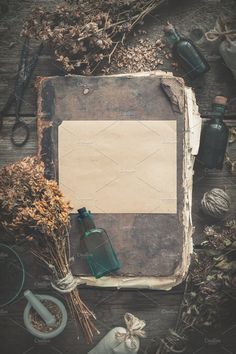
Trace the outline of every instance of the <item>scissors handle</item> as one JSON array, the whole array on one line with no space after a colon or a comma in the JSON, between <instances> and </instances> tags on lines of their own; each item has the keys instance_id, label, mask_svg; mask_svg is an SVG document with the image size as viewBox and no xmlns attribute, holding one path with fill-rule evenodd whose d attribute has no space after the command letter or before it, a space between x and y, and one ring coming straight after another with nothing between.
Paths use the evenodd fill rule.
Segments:
<instances>
[{"instance_id":1,"label":"scissors handle","mask_svg":"<svg viewBox=\"0 0 236 354\"><path fill-rule=\"evenodd\" d=\"M0 112L0 131L1 131L3 124L3 119L9 110L11 106L15 101L15 96L13 92L12 94L10 94L7 100L7 101L4 106Z\"/></svg>"},{"instance_id":2,"label":"scissors handle","mask_svg":"<svg viewBox=\"0 0 236 354\"><path fill-rule=\"evenodd\" d=\"M13 103L15 104L15 110L16 120L11 132L11 136L10 137L12 144L18 147L25 145L29 138L30 132L29 128L26 123L21 120L20 115L20 110L24 92L29 82L33 72L37 64L38 58L43 48L43 44L41 43L34 54L30 62L28 62L29 46L29 38L26 38L23 44L20 61L19 69L15 86L14 92L9 96L7 101L3 108L0 112L0 130L2 129L3 123L3 119Z\"/></svg>"},{"instance_id":3,"label":"scissors handle","mask_svg":"<svg viewBox=\"0 0 236 354\"><path fill-rule=\"evenodd\" d=\"M24 122L22 120L18 119L12 128L11 135L11 141L14 146L20 147L26 144L27 140L28 142L30 132L29 129L28 125ZM19 133L20 131L20 135Z\"/></svg>"}]
</instances>

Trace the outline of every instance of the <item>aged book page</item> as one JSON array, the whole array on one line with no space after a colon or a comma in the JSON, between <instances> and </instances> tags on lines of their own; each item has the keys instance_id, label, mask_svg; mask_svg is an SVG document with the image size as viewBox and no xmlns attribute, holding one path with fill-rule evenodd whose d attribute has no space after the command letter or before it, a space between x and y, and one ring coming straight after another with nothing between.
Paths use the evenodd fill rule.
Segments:
<instances>
[{"instance_id":1,"label":"aged book page","mask_svg":"<svg viewBox=\"0 0 236 354\"><path fill-rule=\"evenodd\" d=\"M64 121L59 127L58 147L59 155L59 185L66 198L70 200L75 212L84 205L95 213L177 213L177 200L176 121L101 121Z\"/></svg>"}]
</instances>

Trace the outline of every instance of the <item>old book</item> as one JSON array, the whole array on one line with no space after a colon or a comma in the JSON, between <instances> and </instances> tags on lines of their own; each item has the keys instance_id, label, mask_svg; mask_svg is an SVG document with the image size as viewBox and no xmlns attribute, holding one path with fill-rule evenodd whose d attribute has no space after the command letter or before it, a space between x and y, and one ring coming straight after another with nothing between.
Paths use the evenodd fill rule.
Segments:
<instances>
[{"instance_id":1,"label":"old book","mask_svg":"<svg viewBox=\"0 0 236 354\"><path fill-rule=\"evenodd\" d=\"M72 228L70 234L71 248L74 261L72 266L73 274L79 276L82 282L92 286L163 289L169 289L182 281L188 269L192 247L192 229L191 210L193 163L198 150L201 125L201 121L193 92L185 86L183 80L168 73L156 72L110 76L91 77L75 76L38 78L38 154L45 163L47 177L56 179L65 196L73 206L71 217ZM96 225L106 230L111 240L122 265L120 271L97 280L91 276L80 243L81 232L76 216L77 209L85 206L92 212Z\"/></svg>"}]
</instances>

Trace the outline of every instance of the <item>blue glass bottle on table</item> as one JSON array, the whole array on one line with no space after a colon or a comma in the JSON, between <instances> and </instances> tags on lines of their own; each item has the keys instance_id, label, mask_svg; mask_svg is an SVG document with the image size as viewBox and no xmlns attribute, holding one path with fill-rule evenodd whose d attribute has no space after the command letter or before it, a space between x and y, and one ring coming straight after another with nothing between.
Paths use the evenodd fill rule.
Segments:
<instances>
[{"instance_id":1,"label":"blue glass bottle on table","mask_svg":"<svg viewBox=\"0 0 236 354\"><path fill-rule=\"evenodd\" d=\"M78 218L80 222L83 229L83 235L81 239L84 244L86 251L86 258L91 271L93 275L97 278L110 274L116 271L120 268L120 263L114 250L110 240L105 230L101 228L96 228L95 224L92 217L91 212L84 208L78 209Z\"/></svg>"}]
</instances>

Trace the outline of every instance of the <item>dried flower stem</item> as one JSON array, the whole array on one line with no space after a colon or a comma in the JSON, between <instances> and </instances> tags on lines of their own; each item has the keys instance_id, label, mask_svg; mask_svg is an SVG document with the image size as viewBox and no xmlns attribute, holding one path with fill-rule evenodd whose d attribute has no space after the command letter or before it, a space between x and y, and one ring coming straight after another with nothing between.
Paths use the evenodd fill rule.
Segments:
<instances>
[{"instance_id":1,"label":"dried flower stem","mask_svg":"<svg viewBox=\"0 0 236 354\"><path fill-rule=\"evenodd\" d=\"M160 340L156 354L179 353L185 353L187 349L187 345L190 328L203 329L213 328L218 325L222 314L225 316L224 311L224 304L235 302L236 296L236 275L235 271L236 267L235 255L236 249L236 221L232 220L226 223L224 227L218 226L207 226L205 229L206 240L202 244L202 248L194 256L186 283L183 299L179 312L178 320L174 330L169 329L168 334Z\"/></svg>"},{"instance_id":2,"label":"dried flower stem","mask_svg":"<svg viewBox=\"0 0 236 354\"><path fill-rule=\"evenodd\" d=\"M17 162L9 165L3 168L0 173L0 224L13 234L16 242L19 240L28 242L31 247L32 254L36 257L48 267L56 279L62 279L66 277L70 271L69 261L70 257L69 252L69 235L70 221L69 212L71 208L62 195L55 181L48 181L44 176L44 165L35 157L29 157ZM92 321L96 317L87 307L80 297L78 289L77 288L66 295L68 306L75 321L80 324L87 341L92 342L94 333L99 333Z\"/></svg>"},{"instance_id":3,"label":"dried flower stem","mask_svg":"<svg viewBox=\"0 0 236 354\"><path fill-rule=\"evenodd\" d=\"M110 61L112 56L118 47L118 43L122 43L126 37L141 20L146 16L166 2L168 0L141 0L126 2L121 1L99 0L81 0L79 1L70 1L67 6L60 6L53 10L49 11L43 8L36 8L32 13L30 18L25 22L22 35L32 37L43 41L47 41L51 43L54 49L56 60L61 63L67 72L71 72L87 74L93 73L98 64L106 60Z\"/></svg>"}]
</instances>

